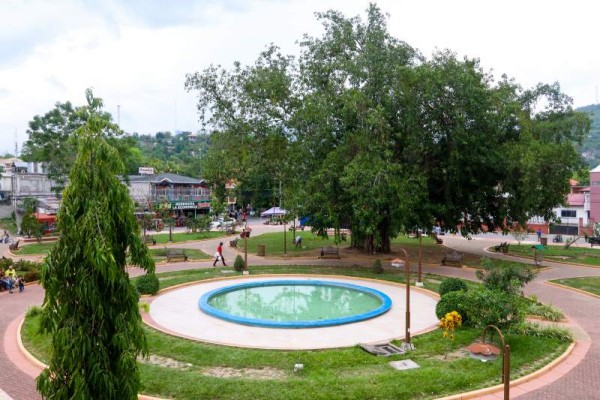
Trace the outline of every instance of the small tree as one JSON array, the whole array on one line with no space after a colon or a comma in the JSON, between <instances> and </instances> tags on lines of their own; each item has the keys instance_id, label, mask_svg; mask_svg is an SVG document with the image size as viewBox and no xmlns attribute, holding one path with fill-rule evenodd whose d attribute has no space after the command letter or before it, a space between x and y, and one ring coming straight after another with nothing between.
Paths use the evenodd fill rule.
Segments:
<instances>
[{"instance_id":1,"label":"small tree","mask_svg":"<svg viewBox=\"0 0 600 400\"><path fill-rule=\"evenodd\" d=\"M483 282L485 288L489 290L496 290L515 295L521 294L522 288L536 277L537 273L531 268L516 264L512 264L507 266L498 267L493 264L489 258L485 258L482 263L482 269L479 269L476 273L477 278Z\"/></svg>"},{"instance_id":2,"label":"small tree","mask_svg":"<svg viewBox=\"0 0 600 400\"><path fill-rule=\"evenodd\" d=\"M138 355L147 353L147 345L138 308L138 294L130 281L125 267L127 263L140 267L150 274L154 273L154 263L140 237L140 229L134 215L134 206L127 189L114 174L123 174L125 170L117 151L106 142L103 133L116 127L98 115L103 103L87 90L88 107L79 111L87 114L86 123L78 131L78 152L59 212L58 225L61 235L46 259L42 271L41 280L45 293L41 324L42 331L52 335L52 356L47 367L37 379L37 388L44 398L60 400L73 399L137 399L140 382L137 361Z\"/></svg>"},{"instance_id":3,"label":"small tree","mask_svg":"<svg viewBox=\"0 0 600 400\"><path fill-rule=\"evenodd\" d=\"M384 271L382 264L380 259L376 259L374 262L373 267L373 273L378 274L382 274Z\"/></svg>"},{"instance_id":4,"label":"small tree","mask_svg":"<svg viewBox=\"0 0 600 400\"><path fill-rule=\"evenodd\" d=\"M234 270L238 272L240 272L244 271L245 267L244 259L239 255L238 254L235 258L234 263Z\"/></svg>"},{"instance_id":5,"label":"small tree","mask_svg":"<svg viewBox=\"0 0 600 400\"><path fill-rule=\"evenodd\" d=\"M518 243L519 246L523 240L527 237L527 230L523 229L520 225L518 225L513 229L512 234L513 236Z\"/></svg>"}]
</instances>

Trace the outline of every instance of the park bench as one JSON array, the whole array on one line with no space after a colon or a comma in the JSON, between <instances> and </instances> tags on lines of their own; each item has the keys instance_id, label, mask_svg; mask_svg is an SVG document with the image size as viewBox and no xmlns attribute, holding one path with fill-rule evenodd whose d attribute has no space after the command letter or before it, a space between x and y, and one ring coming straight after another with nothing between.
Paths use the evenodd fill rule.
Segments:
<instances>
[{"instance_id":1,"label":"park bench","mask_svg":"<svg viewBox=\"0 0 600 400\"><path fill-rule=\"evenodd\" d=\"M455 251L451 251L453 252L446 253L441 261L442 265L448 266L453 265L457 267L462 267L462 254Z\"/></svg>"},{"instance_id":2,"label":"park bench","mask_svg":"<svg viewBox=\"0 0 600 400\"><path fill-rule=\"evenodd\" d=\"M329 247L322 247L321 251L320 256L319 258L323 259L324 258L340 258L339 252L339 248L331 246L327 246Z\"/></svg>"},{"instance_id":3,"label":"park bench","mask_svg":"<svg viewBox=\"0 0 600 400\"><path fill-rule=\"evenodd\" d=\"M238 238L237 238L235 239L234 239L230 241L229 242L230 247L235 247L233 248L237 247Z\"/></svg>"},{"instance_id":4,"label":"park bench","mask_svg":"<svg viewBox=\"0 0 600 400\"><path fill-rule=\"evenodd\" d=\"M494 251L499 252L506 254L507 253L509 248L509 244L506 242L504 242L499 245L495 246L494 247Z\"/></svg>"},{"instance_id":5,"label":"park bench","mask_svg":"<svg viewBox=\"0 0 600 400\"><path fill-rule=\"evenodd\" d=\"M20 240L17 240L15 243L9 244L9 250L18 250L19 248L19 244Z\"/></svg>"},{"instance_id":6,"label":"park bench","mask_svg":"<svg viewBox=\"0 0 600 400\"><path fill-rule=\"evenodd\" d=\"M436 244L443 244L443 240L442 239L438 237L436 233L431 233L431 237L435 240Z\"/></svg>"},{"instance_id":7,"label":"park bench","mask_svg":"<svg viewBox=\"0 0 600 400\"><path fill-rule=\"evenodd\" d=\"M173 260L182 259L183 261L187 261L188 257L186 253L185 254L185 249L177 248L169 248L165 247L165 256L167 257L167 261L170 262Z\"/></svg>"},{"instance_id":8,"label":"park bench","mask_svg":"<svg viewBox=\"0 0 600 400\"><path fill-rule=\"evenodd\" d=\"M143 237L143 241L145 244L149 244L156 245L156 241L153 236L149 235L147 235Z\"/></svg>"}]
</instances>

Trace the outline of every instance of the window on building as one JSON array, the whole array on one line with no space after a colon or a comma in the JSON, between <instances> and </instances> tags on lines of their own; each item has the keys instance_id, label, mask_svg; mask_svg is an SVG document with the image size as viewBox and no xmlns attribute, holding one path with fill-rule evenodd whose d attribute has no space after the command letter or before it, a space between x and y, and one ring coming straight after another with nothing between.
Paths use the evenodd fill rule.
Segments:
<instances>
[{"instance_id":1,"label":"window on building","mask_svg":"<svg viewBox=\"0 0 600 400\"><path fill-rule=\"evenodd\" d=\"M577 216L576 211L577 210L561 210L561 217L570 218L574 218Z\"/></svg>"}]
</instances>

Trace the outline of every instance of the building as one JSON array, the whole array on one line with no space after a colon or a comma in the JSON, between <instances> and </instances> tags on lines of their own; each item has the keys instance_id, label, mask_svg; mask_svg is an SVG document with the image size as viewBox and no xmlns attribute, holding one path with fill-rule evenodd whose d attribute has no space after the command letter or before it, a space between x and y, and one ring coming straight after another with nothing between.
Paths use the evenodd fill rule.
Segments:
<instances>
[{"instance_id":1,"label":"building","mask_svg":"<svg viewBox=\"0 0 600 400\"><path fill-rule=\"evenodd\" d=\"M205 180L169 173L161 174L146 174L129 176L129 189L130 195L140 210L149 211L154 210L158 207L173 211L174 216L194 216L200 213L207 213L210 209L210 204L211 192Z\"/></svg>"}]
</instances>

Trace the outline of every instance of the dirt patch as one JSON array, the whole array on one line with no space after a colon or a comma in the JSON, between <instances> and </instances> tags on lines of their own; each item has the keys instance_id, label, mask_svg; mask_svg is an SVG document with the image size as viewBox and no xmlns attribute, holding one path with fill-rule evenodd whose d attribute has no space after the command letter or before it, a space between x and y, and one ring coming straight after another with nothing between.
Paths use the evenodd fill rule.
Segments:
<instances>
[{"instance_id":1,"label":"dirt patch","mask_svg":"<svg viewBox=\"0 0 600 400\"><path fill-rule=\"evenodd\" d=\"M209 368L205 368L201 370L201 374L205 376L224 378L244 378L262 380L281 380L286 378L287 374L283 371L268 367L260 369L248 368L239 368L241 369L226 367L213 367Z\"/></svg>"},{"instance_id":2,"label":"dirt patch","mask_svg":"<svg viewBox=\"0 0 600 400\"><path fill-rule=\"evenodd\" d=\"M156 365L167 368L181 369L183 370L189 368L193 366L192 364L188 363L181 362L170 358L154 355L150 355L148 358L144 358L140 357L138 361L143 363L152 365Z\"/></svg>"},{"instance_id":3,"label":"dirt patch","mask_svg":"<svg viewBox=\"0 0 600 400\"><path fill-rule=\"evenodd\" d=\"M451 361L464 358L470 357L470 352L466 349L468 348L460 348L453 351L449 352L448 352L447 356L442 354L443 355L437 355L430 358L432 358L436 360L443 361Z\"/></svg>"}]
</instances>

